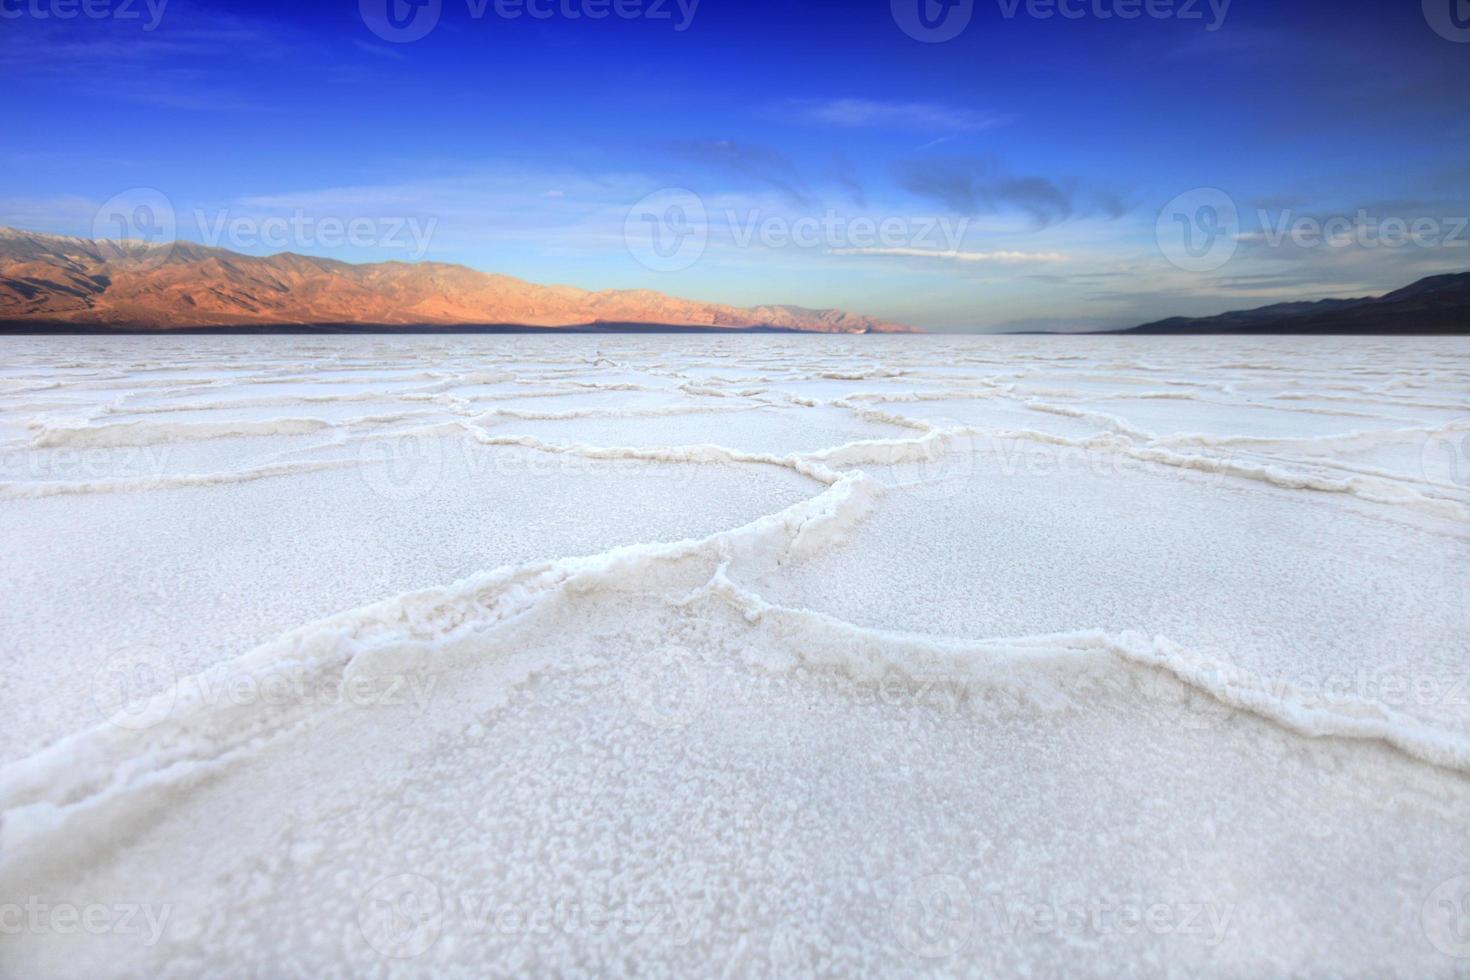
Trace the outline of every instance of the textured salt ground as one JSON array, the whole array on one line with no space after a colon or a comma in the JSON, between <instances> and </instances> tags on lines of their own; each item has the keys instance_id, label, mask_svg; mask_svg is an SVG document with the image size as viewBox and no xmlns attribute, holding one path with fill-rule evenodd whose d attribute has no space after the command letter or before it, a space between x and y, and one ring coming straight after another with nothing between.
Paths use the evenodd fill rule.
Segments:
<instances>
[{"instance_id":1,"label":"textured salt ground","mask_svg":"<svg viewBox=\"0 0 1470 980\"><path fill-rule=\"evenodd\" d=\"M1317 393L1292 394L1285 398L1279 393L1261 396L1252 403L1271 407L1332 414L1345 414L1372 419L1386 417L1411 418L1422 424L1441 424L1465 417L1466 405L1451 392L1444 392L1437 396L1430 393L1422 400L1416 400L1412 397L1371 397L1351 395L1322 399Z\"/></svg>"},{"instance_id":2,"label":"textured salt ground","mask_svg":"<svg viewBox=\"0 0 1470 980\"><path fill-rule=\"evenodd\" d=\"M788 406L758 406L729 411L641 418L632 423L626 418L580 418L552 420L507 418L486 429L493 434L503 432L529 435L545 441L561 443L587 443L595 445L680 446L715 444L748 452L781 455L793 452L813 452L826 447L864 440L912 437L913 431L899 426L855 418L852 412L833 407L795 408Z\"/></svg>"},{"instance_id":3,"label":"textured salt ground","mask_svg":"<svg viewBox=\"0 0 1470 980\"><path fill-rule=\"evenodd\" d=\"M625 390L644 388L652 390L676 388L681 384L698 378L687 378L673 368L641 370L603 358L589 358L581 361L574 366L551 372L528 371L520 364L505 365L509 379L520 385L534 385L563 389L583 387L621 388Z\"/></svg>"},{"instance_id":4,"label":"textured salt ground","mask_svg":"<svg viewBox=\"0 0 1470 980\"><path fill-rule=\"evenodd\" d=\"M926 397L920 401L894 401L853 399L851 403L943 427L959 425L1007 431L1033 431L1080 439L1099 433L1101 427L1094 421L1028 408L1022 400L993 395L986 397Z\"/></svg>"},{"instance_id":5,"label":"textured salt ground","mask_svg":"<svg viewBox=\"0 0 1470 980\"><path fill-rule=\"evenodd\" d=\"M1395 475L1408 482L1424 482L1433 486L1437 492L1463 500L1468 499L1462 478L1470 473L1462 467L1458 474L1454 468L1459 452L1455 435L1449 434L1433 439L1427 446L1425 434L1406 431L1400 435L1384 433L1360 444L1324 440L1319 446L1306 443L1291 446L1294 459L1304 467L1315 466L1340 473L1385 473ZM1270 462L1270 447L1258 447L1245 442L1229 449L1235 458ZM1463 439L1467 433L1461 432L1457 438Z\"/></svg>"},{"instance_id":6,"label":"textured salt ground","mask_svg":"<svg viewBox=\"0 0 1470 980\"><path fill-rule=\"evenodd\" d=\"M707 400L675 390L665 391L586 390L540 391L520 392L498 388L496 393L507 395L484 406L492 409L536 414L596 411L637 413L650 411L659 412L671 412L681 410L697 410L707 405Z\"/></svg>"},{"instance_id":7,"label":"textured salt ground","mask_svg":"<svg viewBox=\"0 0 1470 980\"><path fill-rule=\"evenodd\" d=\"M418 390L434 383L435 379L426 373L403 376L369 371L360 375L304 368L281 375L258 372L235 372L215 374L206 386L178 383L180 387L154 387L126 394L126 402L168 404L217 393L222 401L291 396L348 397L371 393L387 394Z\"/></svg>"},{"instance_id":8,"label":"textured salt ground","mask_svg":"<svg viewBox=\"0 0 1470 980\"><path fill-rule=\"evenodd\" d=\"M1204 401L1148 400L1095 402L1098 411L1122 414L1138 428L1164 436L1198 432L1224 436L1281 437L1304 438L1338 435L1366 429L1396 429L1422 426L1424 422L1404 412L1381 411L1376 418L1299 411L1295 405L1287 404L1277 407L1254 405L1248 407Z\"/></svg>"},{"instance_id":9,"label":"textured salt ground","mask_svg":"<svg viewBox=\"0 0 1470 980\"><path fill-rule=\"evenodd\" d=\"M18 414L6 413L0 413L0 445L18 444L28 437L29 431L27 424L28 420Z\"/></svg>"},{"instance_id":10,"label":"textured salt ground","mask_svg":"<svg viewBox=\"0 0 1470 980\"><path fill-rule=\"evenodd\" d=\"M83 484L156 479L174 475L215 473L225 475L293 459L356 458L355 448L335 443L331 433L312 432L296 436L267 436L194 440L139 446L33 448L27 440L0 446L0 484L0 495L28 493L21 484Z\"/></svg>"},{"instance_id":11,"label":"textured salt ground","mask_svg":"<svg viewBox=\"0 0 1470 980\"><path fill-rule=\"evenodd\" d=\"M125 407L111 409L100 424L111 425L134 422L151 424L168 423L255 421L297 418L319 418L334 422L351 422L361 419L381 418L392 419L407 415L450 417L451 413L442 409L437 410L432 402L407 400L337 401L299 401L288 399L281 404L272 399L270 404L232 406L224 403L207 403L201 407L180 406L164 411L135 411Z\"/></svg>"},{"instance_id":12,"label":"textured salt ground","mask_svg":"<svg viewBox=\"0 0 1470 980\"><path fill-rule=\"evenodd\" d=\"M1466 710L1444 686L1465 670L1465 525L1411 499L1285 488L1255 479L1124 461L1116 421L1055 416L1075 438L1108 435L1094 448L1031 442L1029 460L979 434L957 438L962 461L913 453L926 434L901 426L874 447L833 445L888 428L833 404L596 420L598 439L649 458L461 446L466 434L396 424L365 444L338 430L292 460L357 452L351 467L216 487L0 501L0 522L21 529L4 612L27 623L21 651L5 650L5 704L39 704L17 727L17 763L0 770L0 875L6 890L61 901L164 902L177 917L156 947L129 936L0 936L0 961L28 976L105 975L508 975L583 972L938 975L1179 973L1453 976L1458 964L1431 941L1434 888L1470 870L1465 770L1363 739L1309 738L1081 640L966 651L955 669L933 673L927 641L861 633L813 614L962 641L1093 628L1163 634L1272 679L1306 682L1302 665L1371 672L1354 709L1436 722L1440 739L1466 731ZM434 371L452 379L510 366L538 387L615 371L724 391L700 404L988 385L1022 378L1039 392L1068 387L1068 374L1171 380L1228 377L1209 397L1242 398L1291 390L1293 377L1381 390L1401 375L1419 379L1414 398L1469 409L1463 344L1355 342L1330 353L1301 342L1171 342L1003 339L679 338L513 338L285 340L192 338L176 374L210 373L240 392L258 375L353 365L370 384ZM325 699L216 703L141 731L89 728L99 711L78 676L51 668L117 652L202 666L338 611L501 565L717 532L796 504L791 522L660 558L645 550L543 593L542 578L394 600L223 665L223 678L251 680L269 665L379 680L409 681L405 702L361 708ZM879 483L823 483L766 462L659 463L656 441L715 423L731 448L828 449L797 465L872 473ZM1190 929L1049 928L1038 911L1103 902L1194 916ZM79 390L140 354L132 339L84 340L64 353ZM1309 467L1302 443L1188 449L1211 459L1258 458L1286 471ZM556 905L624 912L620 929L564 918L545 931L525 921ZM718 588L722 555L728 577L797 612L766 611ZM1077 406L1133 424L1132 399L1085 399ZM21 343L16 354L44 376L54 345ZM1430 681L1428 703L1386 688L1384 677ZM426 487L418 477L424 451L444 463ZM870 404L910 418L931 402ZM406 933L389 912L431 911ZM1345 448L1309 463L1354 462ZM970 425L1012 427L993 412ZM70 732L77 743L36 750ZM1448 466L1445 492L1464 493Z\"/></svg>"},{"instance_id":13,"label":"textured salt ground","mask_svg":"<svg viewBox=\"0 0 1470 980\"><path fill-rule=\"evenodd\" d=\"M36 379L36 387L30 391L10 391L0 397L0 404L11 410L24 407L38 397L80 406L98 406L113 402L134 399L141 401L175 399L187 391L192 398L213 391L223 391L206 379L184 380L152 383L148 386L141 386L137 377L119 376L116 381L59 382Z\"/></svg>"},{"instance_id":14,"label":"textured salt ground","mask_svg":"<svg viewBox=\"0 0 1470 980\"><path fill-rule=\"evenodd\" d=\"M882 394L897 394L943 392L947 387L940 383L878 377L863 377L850 379L815 378L811 379L789 378L775 382L781 391L800 397L828 401L845 397L858 392L874 392Z\"/></svg>"},{"instance_id":15,"label":"textured salt ground","mask_svg":"<svg viewBox=\"0 0 1470 980\"><path fill-rule=\"evenodd\" d=\"M225 963L276 976L516 976L528 971L759 975L963 975L1101 973L1121 962L1135 973L1451 975L1453 967L1424 942L1418 914L1425 886L1470 859L1462 828L1470 810L1465 784L1379 748L1303 741L1249 716L1219 730L1180 725L1195 708L1156 701L1126 678L1070 709L1048 714L893 682L879 689L809 672L774 678L741 665L768 642L718 605L677 609L622 595L554 611L532 632L475 652L481 663L435 677L425 703L342 715L214 780L138 824L110 824L126 846L79 868L46 868L45 894L169 904L175 917L157 948L87 936L63 945L21 936L7 951L33 975L61 975L91 962L113 975L191 976ZM1168 930L1127 933L1115 918L1056 929L1039 909L1103 906L1173 909ZM392 931L375 901L400 901L405 889L423 902L422 930ZM639 659L673 642L683 658L675 668ZM925 926L916 910L953 896L954 908ZM538 663L539 676L517 687L513 659Z\"/></svg>"},{"instance_id":16,"label":"textured salt ground","mask_svg":"<svg viewBox=\"0 0 1470 980\"><path fill-rule=\"evenodd\" d=\"M624 542L699 537L802 500L818 488L810 481L781 468L678 465L551 456L514 447L485 447L461 438L444 438L413 481L397 485L387 464L359 467L168 492L96 494L7 501L0 513L0 592L5 595L7 637L6 678L17 684L0 728L3 757L16 759L59 736L105 719L115 704L94 699L93 679L112 659L142 659L159 666L159 681L195 673L274 637L284 625L304 623L387 596L456 580L484 568L607 550Z\"/></svg>"},{"instance_id":17,"label":"textured salt ground","mask_svg":"<svg viewBox=\"0 0 1470 980\"><path fill-rule=\"evenodd\" d=\"M969 454L951 454L920 467L871 468L882 480L901 485L922 477L930 482L912 493L892 495L847 544L753 581L751 587L772 603L821 611L864 626L946 636L1031 636L1087 628L1162 634L1190 649L1275 679L1324 690L1344 681L1419 718L1470 732L1469 605L1461 601L1470 578L1470 545L1461 526L1318 495L1123 461L1106 454L1008 444L993 447L1006 455L996 463ZM944 534L934 535L935 514L943 513ZM1425 693L1406 689L1413 680L1425 684Z\"/></svg>"},{"instance_id":18,"label":"textured salt ground","mask_svg":"<svg viewBox=\"0 0 1470 980\"><path fill-rule=\"evenodd\" d=\"M1207 381L1185 377L1133 376L1129 375L1074 372L1064 370L1045 374L1056 387L1105 397L1121 393L1134 396L1151 391L1170 390L1185 393L1218 389L1224 382L1217 376ZM996 374L997 378L1033 386L1037 384L1035 372L1007 370Z\"/></svg>"}]
</instances>

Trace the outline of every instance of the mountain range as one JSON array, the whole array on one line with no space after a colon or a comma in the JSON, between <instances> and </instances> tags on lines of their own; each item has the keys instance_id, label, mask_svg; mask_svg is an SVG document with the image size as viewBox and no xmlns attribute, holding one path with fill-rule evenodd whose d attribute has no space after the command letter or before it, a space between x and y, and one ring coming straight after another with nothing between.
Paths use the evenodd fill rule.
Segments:
<instances>
[{"instance_id":1,"label":"mountain range","mask_svg":"<svg viewBox=\"0 0 1470 980\"><path fill-rule=\"evenodd\" d=\"M1174 317L1121 332L1136 334L1301 334L1340 335L1362 334L1385 335L1470 334L1470 272L1429 277L1380 297L1287 303L1199 318Z\"/></svg>"},{"instance_id":2,"label":"mountain range","mask_svg":"<svg viewBox=\"0 0 1470 980\"><path fill-rule=\"evenodd\" d=\"M763 329L846 334L920 332L913 328L841 311L775 305L744 308L681 299L650 290L589 291L566 286L545 286L438 262L354 264L288 253L257 257L183 241L164 246L113 240L90 240L0 227L0 320L9 328L98 328L163 330L193 328L276 328L330 326L347 328L572 327Z\"/></svg>"},{"instance_id":3,"label":"mountain range","mask_svg":"<svg viewBox=\"0 0 1470 980\"><path fill-rule=\"evenodd\" d=\"M164 246L112 240L91 240L0 227L0 330L62 332L78 330L287 330L297 328L408 330L560 328L620 330L771 330L847 334L923 332L911 327L838 310L776 305L742 308L678 298L651 290L589 291L568 286L546 286L439 262L355 264L288 253L257 257L183 241ZM1114 334L1470 334L1470 272L1430 277L1380 297L1283 303L1208 317L1164 319Z\"/></svg>"}]
</instances>

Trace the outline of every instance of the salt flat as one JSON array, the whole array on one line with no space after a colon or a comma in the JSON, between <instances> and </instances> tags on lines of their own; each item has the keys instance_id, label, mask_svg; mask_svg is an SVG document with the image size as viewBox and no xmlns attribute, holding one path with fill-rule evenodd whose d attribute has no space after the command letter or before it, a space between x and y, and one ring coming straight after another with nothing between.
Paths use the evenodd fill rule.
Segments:
<instances>
[{"instance_id":1,"label":"salt flat","mask_svg":"<svg viewBox=\"0 0 1470 980\"><path fill-rule=\"evenodd\" d=\"M6 339L0 377L0 891L27 914L0 924L0 976L783 975L1225 975L1464 976L1470 954L1470 348L1457 339L735 337L158 337Z\"/></svg>"}]
</instances>

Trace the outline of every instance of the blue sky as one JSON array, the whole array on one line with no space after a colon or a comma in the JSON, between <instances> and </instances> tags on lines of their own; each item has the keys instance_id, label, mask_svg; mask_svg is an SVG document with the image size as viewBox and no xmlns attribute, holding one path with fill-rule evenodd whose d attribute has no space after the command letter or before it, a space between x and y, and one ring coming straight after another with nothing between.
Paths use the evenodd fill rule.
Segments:
<instances>
[{"instance_id":1,"label":"blue sky","mask_svg":"<svg viewBox=\"0 0 1470 980\"><path fill-rule=\"evenodd\" d=\"M834 306L939 330L1124 325L1171 314L1201 314L1289 299L1382 292L1427 274L1470 269L1470 92L1470 4L1464 0L1307 2L1192 0L1144 0L1093 0L1067 0L1069 15L1014 0L844 0L830 3L742 0L532 0L539 18L505 0L438 0L439 8L398 6L399 22L428 32L408 41L383 18L390 0L324 0L295 4L141 0L0 0L0 73L13 108L0 142L0 224L90 236L105 202L166 201L178 236L259 254L285 249L355 261L425 258L583 288L649 288L709 301ZM671 258L649 250L654 234L689 244ZM1396 221L1419 230L1413 241L1377 234ZM919 4L946 41L918 26Z\"/></svg>"}]
</instances>

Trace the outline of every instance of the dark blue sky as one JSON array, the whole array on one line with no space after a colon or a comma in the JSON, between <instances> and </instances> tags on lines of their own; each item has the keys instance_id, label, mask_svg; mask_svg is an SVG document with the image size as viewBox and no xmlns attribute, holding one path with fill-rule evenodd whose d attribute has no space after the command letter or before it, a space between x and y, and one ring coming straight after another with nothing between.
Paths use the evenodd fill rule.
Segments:
<instances>
[{"instance_id":1,"label":"dark blue sky","mask_svg":"<svg viewBox=\"0 0 1470 980\"><path fill-rule=\"evenodd\" d=\"M87 0L95 16L58 17L84 0L0 0L0 72L12 109L0 141L0 224L92 235L100 209L137 214L137 200L172 208L178 236L261 254L284 249L360 261L427 257L528 278L593 288L646 287L711 301L837 306L939 329L1134 322L1161 314L1211 312L1292 298L1379 292L1433 272L1470 269L1470 142L1470 4L1463 0L1347 2L1066 0L1071 16L1011 0L974 0L972 13L931 0L806 1L523 0L550 17L499 17L495 0L441 0L439 11L394 2L402 32L385 19L388 0L328 0L288 4ZM1412 241L1393 236L1394 221L1419 230Z\"/></svg>"}]
</instances>

